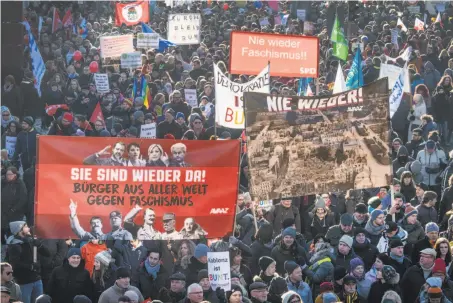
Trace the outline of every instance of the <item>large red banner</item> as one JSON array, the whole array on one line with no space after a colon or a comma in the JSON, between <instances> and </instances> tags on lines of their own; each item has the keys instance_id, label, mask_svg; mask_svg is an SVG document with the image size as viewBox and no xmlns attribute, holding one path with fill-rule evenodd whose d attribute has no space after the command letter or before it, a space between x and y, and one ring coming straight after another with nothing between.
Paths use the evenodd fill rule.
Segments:
<instances>
[{"instance_id":1,"label":"large red banner","mask_svg":"<svg viewBox=\"0 0 453 303\"><path fill-rule=\"evenodd\" d=\"M35 212L36 233L39 237L48 238L113 239L169 240L209 238L221 237L232 231L237 194L240 142L236 140L216 141L185 141L119 138L69 137L39 136L38 141L38 155Z\"/></svg>"}]
</instances>

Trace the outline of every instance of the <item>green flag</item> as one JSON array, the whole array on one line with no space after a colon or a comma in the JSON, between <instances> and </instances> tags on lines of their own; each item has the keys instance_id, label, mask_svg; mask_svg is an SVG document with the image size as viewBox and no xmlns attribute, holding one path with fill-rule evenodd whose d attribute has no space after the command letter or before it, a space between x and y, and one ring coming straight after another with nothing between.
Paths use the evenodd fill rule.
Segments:
<instances>
[{"instance_id":1,"label":"green flag","mask_svg":"<svg viewBox=\"0 0 453 303\"><path fill-rule=\"evenodd\" d=\"M345 36L343 30L340 26L340 24L337 16L336 14L331 36L331 40L333 43L333 55L345 61L346 61L348 54L348 44L345 38Z\"/></svg>"}]
</instances>

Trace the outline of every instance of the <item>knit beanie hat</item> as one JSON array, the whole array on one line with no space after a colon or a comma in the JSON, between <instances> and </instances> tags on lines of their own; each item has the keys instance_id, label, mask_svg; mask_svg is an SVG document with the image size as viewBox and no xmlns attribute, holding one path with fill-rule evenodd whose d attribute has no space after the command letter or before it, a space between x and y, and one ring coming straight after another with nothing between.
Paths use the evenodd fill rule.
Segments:
<instances>
[{"instance_id":1,"label":"knit beanie hat","mask_svg":"<svg viewBox=\"0 0 453 303\"><path fill-rule=\"evenodd\" d=\"M333 303L337 302L338 298L337 297L334 293L330 292L329 292L322 294L322 299L323 299L322 303Z\"/></svg>"},{"instance_id":2,"label":"knit beanie hat","mask_svg":"<svg viewBox=\"0 0 453 303\"><path fill-rule=\"evenodd\" d=\"M434 266L432 270L432 274L437 273L441 273L445 275L446 275L446 266L445 261L440 258L437 258L434 263Z\"/></svg>"},{"instance_id":3,"label":"knit beanie hat","mask_svg":"<svg viewBox=\"0 0 453 303\"><path fill-rule=\"evenodd\" d=\"M50 303L52 302L52 298L48 295L44 294L36 298L36 299L35 303Z\"/></svg>"},{"instance_id":4,"label":"knit beanie hat","mask_svg":"<svg viewBox=\"0 0 453 303\"><path fill-rule=\"evenodd\" d=\"M132 301L138 302L139 298L138 294L134 291L133 290L129 290L125 292L124 295L125 296L127 297Z\"/></svg>"},{"instance_id":5,"label":"knit beanie hat","mask_svg":"<svg viewBox=\"0 0 453 303\"><path fill-rule=\"evenodd\" d=\"M381 203L381 199L378 197L371 197L368 201L368 206L369 206L374 209L376 209Z\"/></svg>"},{"instance_id":6,"label":"knit beanie hat","mask_svg":"<svg viewBox=\"0 0 453 303\"><path fill-rule=\"evenodd\" d=\"M403 246L404 248L404 243L402 242L400 238L398 238L390 240L390 245L389 243L390 248L394 248Z\"/></svg>"},{"instance_id":7,"label":"knit beanie hat","mask_svg":"<svg viewBox=\"0 0 453 303\"><path fill-rule=\"evenodd\" d=\"M119 267L116 271L115 273L116 277L117 280L123 278L130 278L131 276L131 274L128 268L124 267Z\"/></svg>"},{"instance_id":8,"label":"knit beanie hat","mask_svg":"<svg viewBox=\"0 0 453 303\"><path fill-rule=\"evenodd\" d=\"M266 256L264 256L259 259L258 264L260 268L263 272L267 270L268 266L275 262L273 258Z\"/></svg>"},{"instance_id":9,"label":"knit beanie hat","mask_svg":"<svg viewBox=\"0 0 453 303\"><path fill-rule=\"evenodd\" d=\"M359 213L360 214L367 214L368 212L367 206L363 203L358 203L360 204L357 204L355 208L355 212Z\"/></svg>"},{"instance_id":10,"label":"knit beanie hat","mask_svg":"<svg viewBox=\"0 0 453 303\"><path fill-rule=\"evenodd\" d=\"M385 281L390 281L396 277L397 273L396 271L392 266L388 265L384 265L382 269L382 276Z\"/></svg>"},{"instance_id":11,"label":"knit beanie hat","mask_svg":"<svg viewBox=\"0 0 453 303\"><path fill-rule=\"evenodd\" d=\"M29 116L27 116L23 118L23 122L27 123L28 125L32 126L34 125L34 121L33 117Z\"/></svg>"},{"instance_id":12,"label":"knit beanie hat","mask_svg":"<svg viewBox=\"0 0 453 303\"><path fill-rule=\"evenodd\" d=\"M74 297L73 302L74 303L92 303L91 298L90 300L87 296L83 295L78 295Z\"/></svg>"},{"instance_id":13,"label":"knit beanie hat","mask_svg":"<svg viewBox=\"0 0 453 303\"><path fill-rule=\"evenodd\" d=\"M356 258L351 259L350 264L350 270L351 272L355 270L358 266L363 266L364 268L364 263L361 258L358 257Z\"/></svg>"},{"instance_id":14,"label":"knit beanie hat","mask_svg":"<svg viewBox=\"0 0 453 303\"><path fill-rule=\"evenodd\" d=\"M353 223L353 216L351 214L347 213L343 214L342 214L340 218L340 223L345 226L351 226Z\"/></svg>"},{"instance_id":15,"label":"knit beanie hat","mask_svg":"<svg viewBox=\"0 0 453 303\"><path fill-rule=\"evenodd\" d=\"M190 115L189 118L190 125L191 125L196 121L194 120L198 120L202 122L203 121L201 117L196 113L194 113Z\"/></svg>"},{"instance_id":16,"label":"knit beanie hat","mask_svg":"<svg viewBox=\"0 0 453 303\"><path fill-rule=\"evenodd\" d=\"M354 236L356 236L360 234L364 234L366 237L368 233L367 232L364 228L360 227L356 227L354 230Z\"/></svg>"},{"instance_id":17,"label":"knit beanie hat","mask_svg":"<svg viewBox=\"0 0 453 303\"><path fill-rule=\"evenodd\" d=\"M284 266L284 268L288 275L291 275L294 270L299 267L301 267L298 264L293 261L285 261Z\"/></svg>"},{"instance_id":18,"label":"knit beanie hat","mask_svg":"<svg viewBox=\"0 0 453 303\"><path fill-rule=\"evenodd\" d=\"M26 222L24 221L14 221L9 223L10 230L13 236L17 235L20 231L21 232L23 228L26 224Z\"/></svg>"},{"instance_id":19,"label":"knit beanie hat","mask_svg":"<svg viewBox=\"0 0 453 303\"><path fill-rule=\"evenodd\" d=\"M79 248L72 247L74 248L70 248L67 254L67 258L69 258L76 255L77 256L81 256L81 252Z\"/></svg>"},{"instance_id":20,"label":"knit beanie hat","mask_svg":"<svg viewBox=\"0 0 453 303\"><path fill-rule=\"evenodd\" d=\"M203 269L199 271L197 276L198 280L196 281L200 282L202 279L207 278L208 278L208 271L207 269Z\"/></svg>"},{"instance_id":21,"label":"knit beanie hat","mask_svg":"<svg viewBox=\"0 0 453 303\"><path fill-rule=\"evenodd\" d=\"M295 220L292 218L287 218L282 221L282 228L285 229L289 227L291 227L295 224Z\"/></svg>"},{"instance_id":22,"label":"knit beanie hat","mask_svg":"<svg viewBox=\"0 0 453 303\"><path fill-rule=\"evenodd\" d=\"M405 208L405 211L404 218L407 218L415 214L419 215L418 214L417 208L416 210L413 206L409 206Z\"/></svg>"},{"instance_id":23,"label":"knit beanie hat","mask_svg":"<svg viewBox=\"0 0 453 303\"><path fill-rule=\"evenodd\" d=\"M201 243L196 246L194 254L195 258L199 259L199 258L207 256L207 253L211 251L210 250L209 247L204 244L201 244Z\"/></svg>"},{"instance_id":24,"label":"knit beanie hat","mask_svg":"<svg viewBox=\"0 0 453 303\"><path fill-rule=\"evenodd\" d=\"M341 266L336 266L334 269L334 279L335 281L343 279L346 276L347 272L345 267Z\"/></svg>"},{"instance_id":25,"label":"knit beanie hat","mask_svg":"<svg viewBox=\"0 0 453 303\"><path fill-rule=\"evenodd\" d=\"M437 287L430 287L428 290L428 298L442 298L443 296L443 294L441 288Z\"/></svg>"},{"instance_id":26,"label":"knit beanie hat","mask_svg":"<svg viewBox=\"0 0 453 303\"><path fill-rule=\"evenodd\" d=\"M112 260L112 258L111 254L107 251L101 251L95 255L95 259L106 266L108 266Z\"/></svg>"},{"instance_id":27,"label":"knit beanie hat","mask_svg":"<svg viewBox=\"0 0 453 303\"><path fill-rule=\"evenodd\" d=\"M177 112L176 115L176 119L183 118L184 121L185 119L185 115L181 112Z\"/></svg>"},{"instance_id":28,"label":"knit beanie hat","mask_svg":"<svg viewBox=\"0 0 453 303\"><path fill-rule=\"evenodd\" d=\"M73 118L74 119L72 114L68 112L65 112L63 115L63 119L69 122L73 122Z\"/></svg>"},{"instance_id":29,"label":"knit beanie hat","mask_svg":"<svg viewBox=\"0 0 453 303\"><path fill-rule=\"evenodd\" d=\"M330 282L323 282L320 284L320 288L319 292L322 293L332 291L334 290L333 284Z\"/></svg>"},{"instance_id":30,"label":"knit beanie hat","mask_svg":"<svg viewBox=\"0 0 453 303\"><path fill-rule=\"evenodd\" d=\"M351 248L352 248L353 242L353 238L347 235L344 235L340 238L339 242L342 242Z\"/></svg>"},{"instance_id":31,"label":"knit beanie hat","mask_svg":"<svg viewBox=\"0 0 453 303\"><path fill-rule=\"evenodd\" d=\"M284 229L282 233L282 238L286 236L289 236L295 239L296 237L296 230L294 228L290 227L289 227L285 229Z\"/></svg>"},{"instance_id":32,"label":"knit beanie hat","mask_svg":"<svg viewBox=\"0 0 453 303\"><path fill-rule=\"evenodd\" d=\"M434 232L439 232L439 226L434 222L430 222L426 224L425 229L425 233Z\"/></svg>"},{"instance_id":33,"label":"knit beanie hat","mask_svg":"<svg viewBox=\"0 0 453 303\"><path fill-rule=\"evenodd\" d=\"M269 287L269 292L273 294L281 294L287 291L288 291L288 287L287 283L285 279L279 276L275 276L271 281Z\"/></svg>"},{"instance_id":34,"label":"knit beanie hat","mask_svg":"<svg viewBox=\"0 0 453 303\"><path fill-rule=\"evenodd\" d=\"M141 118L144 118L144 114L143 111L138 110L140 111L136 111L133 113L133 117L135 121L136 121Z\"/></svg>"},{"instance_id":35,"label":"knit beanie hat","mask_svg":"<svg viewBox=\"0 0 453 303\"><path fill-rule=\"evenodd\" d=\"M376 209L372 211L371 214L371 220L374 221L375 221L377 217L385 213L382 210Z\"/></svg>"}]
</instances>

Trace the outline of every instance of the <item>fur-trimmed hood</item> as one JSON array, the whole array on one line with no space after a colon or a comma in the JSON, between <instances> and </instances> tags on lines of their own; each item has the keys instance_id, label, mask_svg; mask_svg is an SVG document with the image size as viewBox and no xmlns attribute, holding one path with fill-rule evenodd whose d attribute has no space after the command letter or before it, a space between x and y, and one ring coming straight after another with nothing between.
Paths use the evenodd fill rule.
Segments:
<instances>
[{"instance_id":1,"label":"fur-trimmed hood","mask_svg":"<svg viewBox=\"0 0 453 303\"><path fill-rule=\"evenodd\" d=\"M382 298L382 301L380 302L385 302L385 300L390 300L395 303L402 303L402 300L400 296L395 291L391 290L385 292Z\"/></svg>"},{"instance_id":2,"label":"fur-trimmed hood","mask_svg":"<svg viewBox=\"0 0 453 303\"><path fill-rule=\"evenodd\" d=\"M400 275L397 273L396 272L396 276L395 276L389 280L388 281L383 278L382 277L383 282L389 284L393 285L397 285L399 283L400 279Z\"/></svg>"}]
</instances>

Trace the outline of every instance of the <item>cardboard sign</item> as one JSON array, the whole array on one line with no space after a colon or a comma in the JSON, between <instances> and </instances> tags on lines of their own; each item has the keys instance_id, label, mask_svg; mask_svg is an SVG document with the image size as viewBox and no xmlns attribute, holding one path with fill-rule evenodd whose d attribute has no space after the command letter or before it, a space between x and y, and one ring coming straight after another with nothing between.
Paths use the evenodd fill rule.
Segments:
<instances>
[{"instance_id":1,"label":"cardboard sign","mask_svg":"<svg viewBox=\"0 0 453 303\"><path fill-rule=\"evenodd\" d=\"M132 52L130 53L125 53L121 55L121 67L124 68L137 68L142 66L141 53L142 52Z\"/></svg>"},{"instance_id":2,"label":"cardboard sign","mask_svg":"<svg viewBox=\"0 0 453 303\"><path fill-rule=\"evenodd\" d=\"M211 287L214 291L219 287L223 289L225 292L231 290L231 279L230 258L228 250L227 252L208 252L207 256L208 260L208 276L210 281Z\"/></svg>"},{"instance_id":3,"label":"cardboard sign","mask_svg":"<svg viewBox=\"0 0 453 303\"><path fill-rule=\"evenodd\" d=\"M111 58L116 57L120 57L122 53L134 52L133 39L133 35L121 35L119 36L104 36L100 38L100 45L101 57L104 58L110 57Z\"/></svg>"},{"instance_id":4,"label":"cardboard sign","mask_svg":"<svg viewBox=\"0 0 453 303\"><path fill-rule=\"evenodd\" d=\"M196 89L184 89L185 97L186 102L192 107L198 107L197 93Z\"/></svg>"},{"instance_id":5,"label":"cardboard sign","mask_svg":"<svg viewBox=\"0 0 453 303\"><path fill-rule=\"evenodd\" d=\"M146 49L155 48L155 49L159 48L159 34L155 33L141 33L137 34L137 48L142 48Z\"/></svg>"},{"instance_id":6,"label":"cardboard sign","mask_svg":"<svg viewBox=\"0 0 453 303\"><path fill-rule=\"evenodd\" d=\"M155 139L156 137L156 123L151 123L149 124L145 124L141 125L141 127L140 138L144 138Z\"/></svg>"},{"instance_id":7,"label":"cardboard sign","mask_svg":"<svg viewBox=\"0 0 453 303\"><path fill-rule=\"evenodd\" d=\"M319 42L318 37L314 37L295 35L285 35L262 33L233 31L231 35L230 60L230 73L235 74L256 75L260 73L265 65L270 61L271 69L271 76L306 78L318 78L319 54Z\"/></svg>"},{"instance_id":8,"label":"cardboard sign","mask_svg":"<svg viewBox=\"0 0 453 303\"><path fill-rule=\"evenodd\" d=\"M199 44L201 40L200 32L201 26L201 14L188 13L186 14L169 14L168 21L168 40L178 45L186 45Z\"/></svg>"},{"instance_id":9,"label":"cardboard sign","mask_svg":"<svg viewBox=\"0 0 453 303\"><path fill-rule=\"evenodd\" d=\"M306 17L306 10L304 9L297 9L297 18L302 21L305 21Z\"/></svg>"},{"instance_id":10,"label":"cardboard sign","mask_svg":"<svg viewBox=\"0 0 453 303\"><path fill-rule=\"evenodd\" d=\"M109 84L108 76L107 74L103 74L97 73L93 75L95 76L94 77L97 91L101 93L105 93L110 91Z\"/></svg>"},{"instance_id":11,"label":"cardboard sign","mask_svg":"<svg viewBox=\"0 0 453 303\"><path fill-rule=\"evenodd\" d=\"M7 136L6 135L5 142L5 147L8 153L8 157L10 160L14 156L15 148L17 140L17 137Z\"/></svg>"}]
</instances>

